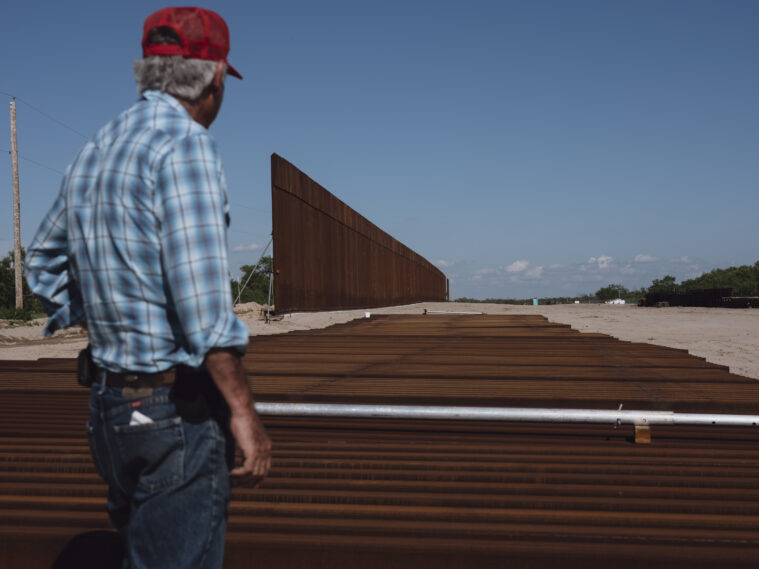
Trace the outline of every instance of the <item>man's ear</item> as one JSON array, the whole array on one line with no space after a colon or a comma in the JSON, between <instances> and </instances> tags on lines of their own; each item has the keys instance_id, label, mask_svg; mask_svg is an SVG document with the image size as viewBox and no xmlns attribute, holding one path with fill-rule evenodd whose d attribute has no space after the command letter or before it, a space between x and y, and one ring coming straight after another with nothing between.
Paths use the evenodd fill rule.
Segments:
<instances>
[{"instance_id":1,"label":"man's ear","mask_svg":"<svg viewBox=\"0 0 759 569\"><path fill-rule=\"evenodd\" d=\"M222 61L217 61L217 65L214 77L212 83L213 87L218 91L222 86L224 82L224 76L226 73L226 64Z\"/></svg>"}]
</instances>

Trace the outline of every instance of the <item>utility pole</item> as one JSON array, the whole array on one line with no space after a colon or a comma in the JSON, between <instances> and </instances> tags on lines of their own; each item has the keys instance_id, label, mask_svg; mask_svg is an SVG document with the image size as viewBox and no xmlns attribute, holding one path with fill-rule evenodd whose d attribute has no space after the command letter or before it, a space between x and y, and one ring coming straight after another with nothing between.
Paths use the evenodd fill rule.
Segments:
<instances>
[{"instance_id":1,"label":"utility pole","mask_svg":"<svg viewBox=\"0 0 759 569\"><path fill-rule=\"evenodd\" d=\"M14 237L14 260L15 282L15 291L16 309L23 309L23 291L22 268L21 243L20 228L20 202L17 143L16 116L15 97L10 103L11 150L12 163L13 197Z\"/></svg>"}]
</instances>

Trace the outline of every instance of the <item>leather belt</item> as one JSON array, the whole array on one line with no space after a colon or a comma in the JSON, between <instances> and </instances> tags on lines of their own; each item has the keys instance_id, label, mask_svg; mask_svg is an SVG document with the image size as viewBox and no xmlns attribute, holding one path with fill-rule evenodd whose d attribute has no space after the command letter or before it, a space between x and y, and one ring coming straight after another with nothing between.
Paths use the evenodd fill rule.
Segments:
<instances>
[{"instance_id":1,"label":"leather belt","mask_svg":"<svg viewBox=\"0 0 759 569\"><path fill-rule=\"evenodd\" d=\"M99 380L101 372L105 371L106 375L106 385L112 387L150 388L163 387L169 387L173 385L175 381L175 370L171 369L164 372L154 373L118 373L98 368L98 373L95 380Z\"/></svg>"}]
</instances>

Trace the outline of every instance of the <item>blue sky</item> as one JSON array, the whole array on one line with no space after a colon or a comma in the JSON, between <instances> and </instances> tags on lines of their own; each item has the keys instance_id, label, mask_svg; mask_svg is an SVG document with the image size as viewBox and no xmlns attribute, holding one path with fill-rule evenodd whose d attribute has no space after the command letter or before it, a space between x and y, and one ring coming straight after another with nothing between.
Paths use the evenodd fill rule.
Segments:
<instances>
[{"instance_id":1,"label":"blue sky","mask_svg":"<svg viewBox=\"0 0 759 569\"><path fill-rule=\"evenodd\" d=\"M203 5L224 15L233 35L230 60L246 79L229 79L221 114L211 129L222 150L232 207L231 270L256 261L271 232L269 156L273 151L285 157L364 216L438 266L450 278L452 297L505 298L583 294L614 282L635 289L669 273L681 280L715 268L759 261L759 33L759 2L730 0L584 1L300 1L214 2ZM139 56L143 19L164 2L34 2L5 5L0 43L4 59L0 91L17 96L22 207L22 243L27 245L58 191L60 175L86 137L137 98L130 63ZM0 225L0 253L12 249L10 156L0 162L0 187L5 188ZM8 95L1 95L0 129L9 142ZM63 123L73 131L32 109L30 105Z\"/></svg>"}]
</instances>

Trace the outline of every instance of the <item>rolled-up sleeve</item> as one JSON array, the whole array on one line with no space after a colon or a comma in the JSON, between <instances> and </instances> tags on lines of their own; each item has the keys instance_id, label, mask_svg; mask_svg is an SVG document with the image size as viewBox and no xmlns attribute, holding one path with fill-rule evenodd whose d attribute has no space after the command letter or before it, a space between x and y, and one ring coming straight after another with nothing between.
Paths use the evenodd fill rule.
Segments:
<instances>
[{"instance_id":1,"label":"rolled-up sleeve","mask_svg":"<svg viewBox=\"0 0 759 569\"><path fill-rule=\"evenodd\" d=\"M235 348L242 354L247 346L249 333L246 325L233 314L228 267L226 224L226 190L219 157L212 138L204 134L195 134L179 141L164 159L157 182L157 196L160 206L162 260L169 306L173 308L184 348L192 358L190 365L200 366L207 351L213 348Z\"/></svg>"},{"instance_id":2,"label":"rolled-up sleeve","mask_svg":"<svg viewBox=\"0 0 759 569\"><path fill-rule=\"evenodd\" d=\"M30 289L41 301L49 317L48 322L42 333L50 337L56 330L86 322L80 289L73 277L69 261L67 236L66 197L62 190L53 206L44 219L27 251L25 258L25 273Z\"/></svg>"}]
</instances>

